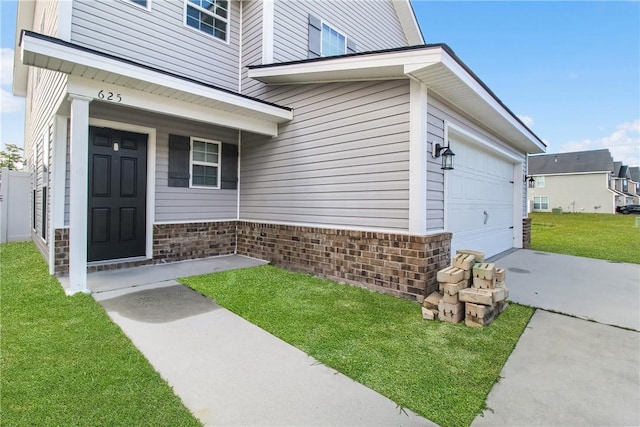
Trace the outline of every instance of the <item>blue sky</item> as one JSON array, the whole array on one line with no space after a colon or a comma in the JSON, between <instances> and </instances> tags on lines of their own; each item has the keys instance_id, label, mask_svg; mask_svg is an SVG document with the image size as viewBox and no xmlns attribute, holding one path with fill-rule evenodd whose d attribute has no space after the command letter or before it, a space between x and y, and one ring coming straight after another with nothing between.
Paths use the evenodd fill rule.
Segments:
<instances>
[{"instance_id":1,"label":"blue sky","mask_svg":"<svg viewBox=\"0 0 640 427\"><path fill-rule=\"evenodd\" d=\"M496 94L509 108L531 126L532 130L548 144L548 153L609 148L615 159L634 165L640 165L640 2L542 1L467 1L445 1L411 0L427 43L446 42L457 54ZM0 138L3 143L22 143L24 101L10 96L12 51L14 44L16 7L14 1L0 0L2 23L1 37L2 59L2 117Z\"/></svg>"}]
</instances>

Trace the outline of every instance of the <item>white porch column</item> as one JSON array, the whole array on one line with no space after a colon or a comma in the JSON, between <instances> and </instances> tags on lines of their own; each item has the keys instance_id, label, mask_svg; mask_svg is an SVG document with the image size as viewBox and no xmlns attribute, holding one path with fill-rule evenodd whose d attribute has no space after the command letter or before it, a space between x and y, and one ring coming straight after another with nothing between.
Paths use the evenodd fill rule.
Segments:
<instances>
[{"instance_id":1,"label":"white porch column","mask_svg":"<svg viewBox=\"0 0 640 427\"><path fill-rule=\"evenodd\" d=\"M409 156L409 232L413 234L424 235L427 230L427 155L428 148L427 141L427 88L423 83L410 79L410 126L409 143L410 149Z\"/></svg>"},{"instance_id":2,"label":"white porch column","mask_svg":"<svg viewBox=\"0 0 640 427\"><path fill-rule=\"evenodd\" d=\"M87 286L87 219L88 197L88 160L89 104L92 99L87 97L70 94L69 99L71 103L70 150L70 204L69 281L70 287L67 293L71 295L78 292L89 293Z\"/></svg>"}]
</instances>

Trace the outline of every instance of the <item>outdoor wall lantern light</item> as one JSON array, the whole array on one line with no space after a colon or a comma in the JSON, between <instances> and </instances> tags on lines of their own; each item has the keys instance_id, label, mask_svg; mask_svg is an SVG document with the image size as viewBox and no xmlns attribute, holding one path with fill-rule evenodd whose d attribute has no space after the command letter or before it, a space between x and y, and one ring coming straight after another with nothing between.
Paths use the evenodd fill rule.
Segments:
<instances>
[{"instance_id":1,"label":"outdoor wall lantern light","mask_svg":"<svg viewBox=\"0 0 640 427\"><path fill-rule=\"evenodd\" d=\"M446 170L454 170L453 163L453 157L455 155L448 145L446 146L442 146L438 143L432 143L432 157L435 158L442 157L442 164L441 169Z\"/></svg>"},{"instance_id":2,"label":"outdoor wall lantern light","mask_svg":"<svg viewBox=\"0 0 640 427\"><path fill-rule=\"evenodd\" d=\"M528 187L530 188L534 188L535 182L535 180L533 176L529 176L525 174L523 177L523 182L528 182Z\"/></svg>"}]
</instances>

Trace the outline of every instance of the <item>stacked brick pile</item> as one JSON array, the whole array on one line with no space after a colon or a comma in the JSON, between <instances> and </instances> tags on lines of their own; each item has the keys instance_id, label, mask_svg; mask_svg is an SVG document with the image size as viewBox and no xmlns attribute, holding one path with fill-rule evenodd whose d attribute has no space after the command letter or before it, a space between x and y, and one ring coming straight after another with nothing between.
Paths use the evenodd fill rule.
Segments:
<instances>
[{"instance_id":1,"label":"stacked brick pile","mask_svg":"<svg viewBox=\"0 0 640 427\"><path fill-rule=\"evenodd\" d=\"M431 294L424 300L422 309L423 319L428 320L438 319L445 322L456 323L464 320L467 326L480 327L489 325L507 306L508 290L505 284L505 271L501 268L496 268L494 263L484 263L484 253L470 250L458 250L451 266L437 272L437 279L439 286L439 291Z\"/></svg>"}]
</instances>

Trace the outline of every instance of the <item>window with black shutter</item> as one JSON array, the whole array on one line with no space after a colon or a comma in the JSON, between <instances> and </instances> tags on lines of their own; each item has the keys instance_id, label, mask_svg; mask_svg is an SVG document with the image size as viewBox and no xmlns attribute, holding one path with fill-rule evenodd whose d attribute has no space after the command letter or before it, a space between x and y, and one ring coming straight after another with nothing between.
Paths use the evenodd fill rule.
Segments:
<instances>
[{"instance_id":1,"label":"window with black shutter","mask_svg":"<svg viewBox=\"0 0 640 427\"><path fill-rule=\"evenodd\" d=\"M175 187L207 188L214 189L237 189L238 177L238 149L237 145L217 141L194 137L174 135L169 135L169 163L168 186Z\"/></svg>"}]
</instances>

